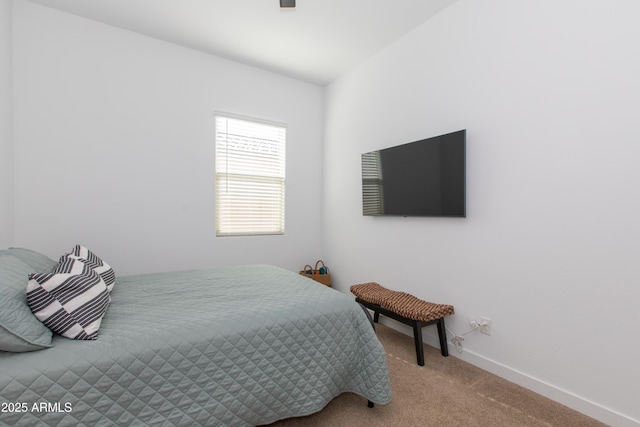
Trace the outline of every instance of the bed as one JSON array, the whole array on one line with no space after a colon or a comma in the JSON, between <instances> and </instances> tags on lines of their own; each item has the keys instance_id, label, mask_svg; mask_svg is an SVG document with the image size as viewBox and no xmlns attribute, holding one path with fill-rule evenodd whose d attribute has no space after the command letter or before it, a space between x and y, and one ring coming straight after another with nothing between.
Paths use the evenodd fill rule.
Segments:
<instances>
[{"instance_id":1,"label":"bed","mask_svg":"<svg viewBox=\"0 0 640 427\"><path fill-rule=\"evenodd\" d=\"M95 340L74 340L53 334L49 345L34 351L0 351L0 425L22 426L45 425L63 426L68 425L189 425L260 425L291 417L303 416L319 411L336 396L345 392L355 393L374 403L387 404L392 396L385 353L361 307L350 297L297 274L269 265L249 265L210 269L118 277L110 293L110 301ZM56 262L36 253L0 251L0 288L21 274L16 259L34 269L50 268Z\"/></svg>"}]
</instances>

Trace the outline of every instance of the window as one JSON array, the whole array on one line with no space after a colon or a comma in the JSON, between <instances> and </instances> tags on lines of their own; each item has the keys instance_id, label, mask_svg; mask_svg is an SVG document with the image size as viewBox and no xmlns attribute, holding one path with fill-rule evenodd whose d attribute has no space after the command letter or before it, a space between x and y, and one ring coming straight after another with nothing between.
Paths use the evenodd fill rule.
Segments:
<instances>
[{"instance_id":1,"label":"window","mask_svg":"<svg viewBox=\"0 0 640 427\"><path fill-rule=\"evenodd\" d=\"M286 127L282 125L217 114L216 119L216 236L278 234L284 233L285 180L285 161Z\"/></svg>"}]
</instances>

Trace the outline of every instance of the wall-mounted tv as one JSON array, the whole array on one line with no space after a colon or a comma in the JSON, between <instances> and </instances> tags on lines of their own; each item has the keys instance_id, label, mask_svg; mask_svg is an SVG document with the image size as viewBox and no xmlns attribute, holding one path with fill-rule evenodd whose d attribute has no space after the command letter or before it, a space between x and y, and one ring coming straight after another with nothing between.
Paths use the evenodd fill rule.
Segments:
<instances>
[{"instance_id":1,"label":"wall-mounted tv","mask_svg":"<svg viewBox=\"0 0 640 427\"><path fill-rule=\"evenodd\" d=\"M388 148L362 154L362 183L363 215L383 216L385 215L414 216L466 217L466 197L465 192L466 170L465 156L466 148L466 129L450 133Z\"/></svg>"}]
</instances>

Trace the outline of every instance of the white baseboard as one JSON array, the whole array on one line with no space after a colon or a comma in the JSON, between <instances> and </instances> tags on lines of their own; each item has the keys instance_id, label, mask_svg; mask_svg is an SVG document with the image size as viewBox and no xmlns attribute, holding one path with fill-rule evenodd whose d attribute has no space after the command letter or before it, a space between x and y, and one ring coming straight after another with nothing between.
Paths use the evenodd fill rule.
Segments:
<instances>
[{"instance_id":1,"label":"white baseboard","mask_svg":"<svg viewBox=\"0 0 640 427\"><path fill-rule=\"evenodd\" d=\"M622 427L640 427L640 422L599 404L536 378L465 349L461 354L456 351L449 352L450 356L457 357L467 362L528 389L611 426ZM439 342L435 339L430 339L426 343L439 349Z\"/></svg>"},{"instance_id":2,"label":"white baseboard","mask_svg":"<svg viewBox=\"0 0 640 427\"><path fill-rule=\"evenodd\" d=\"M473 352L466 349L461 353L457 352L448 342L449 355L460 359L548 398L608 425L618 427L640 427L640 420L637 420L563 389ZM404 325L391 319L381 318L381 323L413 338L413 331ZM439 350L440 346L437 335L431 336L423 334L423 342Z\"/></svg>"}]
</instances>

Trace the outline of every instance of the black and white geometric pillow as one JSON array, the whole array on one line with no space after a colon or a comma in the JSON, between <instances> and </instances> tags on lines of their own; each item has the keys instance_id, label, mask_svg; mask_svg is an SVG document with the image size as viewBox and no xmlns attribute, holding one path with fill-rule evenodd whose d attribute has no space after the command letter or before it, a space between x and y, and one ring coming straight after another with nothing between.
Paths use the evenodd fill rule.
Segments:
<instances>
[{"instance_id":1,"label":"black and white geometric pillow","mask_svg":"<svg viewBox=\"0 0 640 427\"><path fill-rule=\"evenodd\" d=\"M78 259L82 261L90 267L103 278L109 292L111 292L114 286L115 280L115 274L112 268L105 262L84 246L76 245L71 253L63 256L65 256Z\"/></svg>"},{"instance_id":2,"label":"black and white geometric pillow","mask_svg":"<svg viewBox=\"0 0 640 427\"><path fill-rule=\"evenodd\" d=\"M57 267L53 273L38 273L30 275L27 287L27 302L33 313L39 320L53 331L68 338L80 340L93 340L97 338L102 319L111 300L103 279L95 271L80 260L69 258L66 263Z\"/></svg>"}]
</instances>

